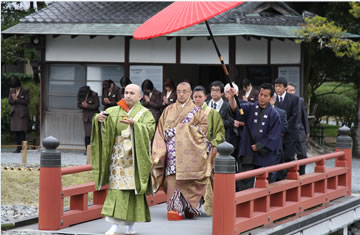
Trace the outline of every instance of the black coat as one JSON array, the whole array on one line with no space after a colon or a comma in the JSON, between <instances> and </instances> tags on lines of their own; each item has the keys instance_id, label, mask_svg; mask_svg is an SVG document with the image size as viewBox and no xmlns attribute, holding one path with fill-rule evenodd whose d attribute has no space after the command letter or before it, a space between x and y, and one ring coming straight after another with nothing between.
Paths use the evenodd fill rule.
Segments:
<instances>
[{"instance_id":1,"label":"black coat","mask_svg":"<svg viewBox=\"0 0 360 235\"><path fill-rule=\"evenodd\" d=\"M285 97L282 103L279 102L278 96L276 101L275 106L280 108L286 111L288 124L288 130L284 136L284 143L290 142L294 142L299 140L299 136L298 132L297 123L298 108L299 98L296 96L292 94L286 93Z\"/></svg>"},{"instance_id":2,"label":"black coat","mask_svg":"<svg viewBox=\"0 0 360 235\"><path fill-rule=\"evenodd\" d=\"M11 105L10 116L11 131L25 131L25 133L28 129L28 125L29 115L28 106L30 98L29 89L21 87L16 101L12 99L12 94L16 93L16 92L15 88L11 88L9 94L8 103Z\"/></svg>"},{"instance_id":3,"label":"black coat","mask_svg":"<svg viewBox=\"0 0 360 235\"><path fill-rule=\"evenodd\" d=\"M79 108L83 110L83 120L84 126L85 136L91 136L91 133L92 119L95 114L99 112L99 98L97 93L96 92L92 92L92 95L89 95L86 100L86 102L88 105L86 108L81 105L84 100L85 102L85 99L78 98L78 104L77 102L78 108Z\"/></svg>"},{"instance_id":4,"label":"black coat","mask_svg":"<svg viewBox=\"0 0 360 235\"><path fill-rule=\"evenodd\" d=\"M301 96L299 99L298 110L297 121L296 123L298 131L299 139L301 141L306 141L306 135L309 134L310 134L310 129L306 107L304 100Z\"/></svg>"},{"instance_id":5,"label":"black coat","mask_svg":"<svg viewBox=\"0 0 360 235\"><path fill-rule=\"evenodd\" d=\"M225 138L227 142L230 142L231 136L231 132L233 131L234 125L234 120L230 106L228 102L229 101L223 100L223 103L219 111L220 116L221 115L223 122L225 130ZM207 104L209 105L211 101L210 99Z\"/></svg>"}]
</instances>

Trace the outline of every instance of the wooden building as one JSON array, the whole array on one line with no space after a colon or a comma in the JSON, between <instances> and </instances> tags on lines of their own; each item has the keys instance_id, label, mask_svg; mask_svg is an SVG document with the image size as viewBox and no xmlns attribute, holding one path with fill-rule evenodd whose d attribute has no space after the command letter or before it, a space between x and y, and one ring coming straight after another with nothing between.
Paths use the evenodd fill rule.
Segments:
<instances>
[{"instance_id":1,"label":"wooden building","mask_svg":"<svg viewBox=\"0 0 360 235\"><path fill-rule=\"evenodd\" d=\"M195 85L201 84L206 87L214 80L226 81L215 51L204 23L161 37L149 40L140 41L132 39L132 34L136 28L156 13L170 4L170 2L54 2L47 7L26 17L18 24L2 32L3 36L24 35L32 35L33 42L41 51L41 138L51 135L59 139L62 147L82 147L84 134L81 113L76 104L76 96L79 88L87 84L101 96L101 84L103 80L111 79L118 83L122 76L129 76L134 83L140 84L145 79L150 78L159 90L162 90L162 84L165 79L171 79L178 83L185 80ZM246 77L256 86L264 82L271 82L279 76L285 77L290 81L298 84L302 94L303 61L301 45L294 42L296 31L303 25L304 17L282 2L246 2L241 5L209 20L214 35L225 62L228 66L231 75L239 85Z\"/></svg>"}]
</instances>

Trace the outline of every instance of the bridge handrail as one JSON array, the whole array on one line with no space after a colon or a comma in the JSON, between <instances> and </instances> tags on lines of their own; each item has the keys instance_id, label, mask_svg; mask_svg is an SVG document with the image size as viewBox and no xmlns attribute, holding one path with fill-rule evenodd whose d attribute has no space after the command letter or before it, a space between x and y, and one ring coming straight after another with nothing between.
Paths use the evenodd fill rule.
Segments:
<instances>
[{"instance_id":1,"label":"bridge handrail","mask_svg":"<svg viewBox=\"0 0 360 235\"><path fill-rule=\"evenodd\" d=\"M299 160L280 164L275 165L261 168L249 171L238 173L236 174L235 181L240 180L256 176L261 175L267 172L269 173L287 169L313 163L317 163L326 160L338 158L343 158L345 161L345 156L344 152L333 152L335 153L331 153L323 155L316 156L309 158Z\"/></svg>"},{"instance_id":2,"label":"bridge handrail","mask_svg":"<svg viewBox=\"0 0 360 235\"><path fill-rule=\"evenodd\" d=\"M337 152L300 160L257 169L236 174L235 171L235 159L230 156L233 147L226 142L218 145L217 149L220 154L215 160L214 188L213 203L213 220L212 235L234 235L275 221L295 214L299 216L303 211L329 202L338 198L351 195L352 157L352 141L349 135L350 129L346 127L339 128L339 135L336 142ZM254 188L243 190L239 192L235 192L235 182L244 179L256 176L256 182ZM270 172L284 170L288 168L287 179L269 184L268 177ZM299 176L299 166L303 165L315 162L314 172ZM335 158L335 166L327 168L324 161Z\"/></svg>"},{"instance_id":3,"label":"bridge handrail","mask_svg":"<svg viewBox=\"0 0 360 235\"><path fill-rule=\"evenodd\" d=\"M101 212L107 193L108 185L103 186L100 190L95 190L95 183L93 182L69 186L63 186L61 180L63 175L73 174L92 170L92 165L90 164L80 166L76 166L61 168L61 153L55 149L59 146L59 141L53 137L46 137L43 141L45 149L41 154L40 166L39 213L39 222L38 226L39 230L57 230L79 223L84 222L102 217ZM165 202L166 200L166 195L162 190L153 195L147 195L147 201L150 206ZM64 197L70 197L70 210L64 211ZM93 194L93 203L89 206L88 195L91 191Z\"/></svg>"},{"instance_id":4,"label":"bridge handrail","mask_svg":"<svg viewBox=\"0 0 360 235\"><path fill-rule=\"evenodd\" d=\"M86 164L88 165L76 166L69 167L63 168L61 168L61 174L64 175L72 174L77 173L89 171L93 170L92 169L92 165L90 164Z\"/></svg>"}]
</instances>

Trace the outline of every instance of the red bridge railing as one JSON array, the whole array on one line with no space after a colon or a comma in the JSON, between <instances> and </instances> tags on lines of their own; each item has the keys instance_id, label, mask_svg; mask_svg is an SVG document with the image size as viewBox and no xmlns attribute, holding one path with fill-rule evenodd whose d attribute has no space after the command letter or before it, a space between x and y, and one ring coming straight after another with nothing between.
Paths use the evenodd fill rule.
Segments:
<instances>
[{"instance_id":1,"label":"red bridge railing","mask_svg":"<svg viewBox=\"0 0 360 235\"><path fill-rule=\"evenodd\" d=\"M220 157L216 158L215 167L214 190L213 215L213 235L231 235L240 233L275 221L293 214L296 214L305 210L341 197L351 195L351 178L352 160L351 139L347 134L351 131L347 128L339 132L344 135L337 138L337 152L263 168L236 174L233 169L226 167L231 165L231 158L222 157L220 146ZM235 192L235 181L256 176L255 188L244 190L239 192ZM269 184L267 180L269 173L278 171L288 169L287 179ZM300 166L305 164L315 163L314 172L299 176L298 171ZM326 168L325 162L330 159L335 159L335 167ZM222 173L217 173L217 165L219 170Z\"/></svg>"},{"instance_id":2,"label":"red bridge railing","mask_svg":"<svg viewBox=\"0 0 360 235\"><path fill-rule=\"evenodd\" d=\"M108 185L104 186L99 190L95 190L95 183L91 182L72 186L62 186L61 179L63 175L78 173L92 170L92 166L90 164L81 166L77 166L65 168L61 168L61 153L55 150L58 145L58 141L52 137L48 137L42 142L46 149L41 156L40 179L39 208L39 222L38 226L39 230L58 230L69 226L75 224L91 220L97 219L102 217L101 212L106 196L108 188ZM147 196L147 201L150 206L158 204L166 201L166 195L163 191L159 191L156 195L152 196L152 195ZM69 210L64 211L64 198L70 197L70 203ZM93 193L93 201L92 205L89 205L88 193Z\"/></svg>"}]
</instances>

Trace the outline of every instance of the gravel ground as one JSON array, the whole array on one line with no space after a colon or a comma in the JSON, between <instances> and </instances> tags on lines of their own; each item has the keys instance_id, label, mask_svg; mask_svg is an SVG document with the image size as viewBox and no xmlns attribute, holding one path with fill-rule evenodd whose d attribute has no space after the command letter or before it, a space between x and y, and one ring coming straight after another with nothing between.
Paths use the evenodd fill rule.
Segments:
<instances>
[{"instance_id":1,"label":"gravel ground","mask_svg":"<svg viewBox=\"0 0 360 235\"><path fill-rule=\"evenodd\" d=\"M77 165L85 165L87 156L81 151L61 151L61 162L62 166ZM22 164L22 154L20 153L12 153L13 149L5 149L7 150L2 150L1 155L1 163L2 165L11 164ZM40 164L41 151L39 150L28 150L27 153L27 161L28 165L32 165L39 166Z\"/></svg>"}]
</instances>

